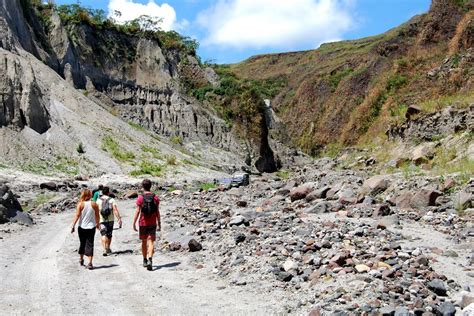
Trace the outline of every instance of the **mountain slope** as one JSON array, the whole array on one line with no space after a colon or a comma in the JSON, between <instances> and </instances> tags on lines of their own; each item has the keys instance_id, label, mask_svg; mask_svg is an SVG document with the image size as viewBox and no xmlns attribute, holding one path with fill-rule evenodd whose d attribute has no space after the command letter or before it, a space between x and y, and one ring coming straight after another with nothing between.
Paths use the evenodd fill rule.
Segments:
<instances>
[{"instance_id":1,"label":"mountain slope","mask_svg":"<svg viewBox=\"0 0 474 316\"><path fill-rule=\"evenodd\" d=\"M239 114L240 119L233 122L224 120L214 106L199 101L188 93L189 87L207 85L220 86L220 79L213 69L202 65L196 55L196 42L175 32L149 31L141 27L142 20L136 20L122 25L116 24L97 10L84 8L79 5L58 6L34 0L0 1L0 42L1 52L5 57L1 75L5 79L0 87L4 93L4 107L0 117L1 132L5 134L3 152L12 153L10 141L20 134L18 146L28 149L30 139L56 141L55 146L63 147L62 140L70 147L69 137L75 140L73 147L92 142L80 137L81 128L68 129L69 120L75 119L72 114L66 119L61 119L56 107L59 97L62 106L77 114L79 120L91 121L94 132L89 137L102 140L92 148L102 148L102 152L109 147L115 148L115 153L121 150L139 153L119 158L121 164L135 166L144 164L148 167L148 161L139 160L142 155L134 144L136 135L123 139L124 145L116 144L115 136L128 137L114 127L128 125L127 129L149 134L156 139L160 135L178 150L199 159L206 165L222 166L228 170L240 169L243 165L254 166L260 171L275 171L278 167L268 134L262 96L247 91L249 112ZM23 155L5 156L4 165L25 165ZM63 138L51 137L58 120L63 123ZM145 151L145 156L165 156L156 154L154 148ZM43 154L36 151L30 154L31 158L43 159ZM57 148L49 148L53 155L62 155L64 150L57 152ZM97 107L101 108L100 117L88 118L97 113ZM114 135L109 135L108 129L114 129ZM60 87L61 92L55 90L54 84ZM134 150L124 150L129 145ZM151 143L147 138L142 143ZM127 171L131 168L120 169Z\"/></svg>"},{"instance_id":2,"label":"mountain slope","mask_svg":"<svg viewBox=\"0 0 474 316\"><path fill-rule=\"evenodd\" d=\"M414 18L403 25L384 34L359 40L324 44L319 49L311 51L256 56L230 67L239 78L254 78L264 80L282 78L288 83L273 100L273 105L287 127L293 141L310 153L316 153L323 146L330 144L352 145L362 141L371 141L375 138L383 139L388 125L401 122L407 105L418 104L428 111L433 104L445 103L442 97L451 96L465 104L473 101L473 26L473 1L434 0L428 13Z\"/></svg>"},{"instance_id":3,"label":"mountain slope","mask_svg":"<svg viewBox=\"0 0 474 316\"><path fill-rule=\"evenodd\" d=\"M123 41L135 41L136 55L127 65L119 56L124 45L104 56L84 51L94 43L103 45L87 32L98 32L82 22L76 26L65 25L56 12L42 12L48 8L40 4L41 11L27 1L11 1L1 0L0 5L0 71L1 75L0 88L3 107L0 111L0 140L1 164L33 172L46 174L57 173L75 174L128 173L133 175L150 174L156 176L165 174L174 175L188 171L193 178L193 172L210 177L216 173L208 169L234 168L243 163L241 156L228 151L239 148L238 140L222 120L208 110L191 101L176 88L178 78L173 76L172 65L166 64L174 59L165 57L156 42L143 38L121 36ZM184 137L198 141L193 155L181 144ZM175 135L174 142L158 136L152 131L156 131L166 136ZM79 34L74 44L71 38L72 34ZM154 58L153 65L147 64ZM46 24L49 31L44 32Z\"/></svg>"}]
</instances>

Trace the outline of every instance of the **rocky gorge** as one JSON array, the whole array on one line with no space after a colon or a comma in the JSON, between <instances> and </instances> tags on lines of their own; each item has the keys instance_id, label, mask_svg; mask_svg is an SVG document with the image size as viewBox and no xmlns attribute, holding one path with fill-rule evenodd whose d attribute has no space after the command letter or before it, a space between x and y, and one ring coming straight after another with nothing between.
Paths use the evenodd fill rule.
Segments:
<instances>
[{"instance_id":1,"label":"rocky gorge","mask_svg":"<svg viewBox=\"0 0 474 316\"><path fill-rule=\"evenodd\" d=\"M258 56L238 65L210 65L201 63L191 40L176 33L150 33L104 20L95 21L95 13L76 6L77 12L62 11L52 5L23 0L0 0L0 171L0 233L2 298L0 313L80 313L85 303L66 293L92 291L98 296L108 290L119 298L112 312L153 314L162 307L165 314L235 314L348 315L474 315L474 100L472 96L472 4L468 1L434 0L429 12L378 38L323 45L318 51ZM66 229L78 201L78 191L105 183L112 188L125 219L124 228L115 230L114 255L100 261L99 278L109 275L113 281L90 285L85 277L72 267L74 247ZM129 225L142 178L151 178L160 197L164 228L157 247L157 267L151 277L138 270L140 247ZM250 185L232 186L228 181L235 170L250 175ZM154 293L144 304L133 299L145 291ZM419 48L431 47L438 55L417 55ZM136 279L152 280L151 285L136 285ZM294 76L306 64L309 75ZM82 282L88 283L77 290L70 285ZM347 98L347 90L363 94ZM416 79L407 78L416 67ZM40 299L46 290L51 292L47 299ZM312 61L311 53L323 64ZM309 104L310 113L301 110ZM337 103L346 107L330 108Z\"/></svg>"}]
</instances>

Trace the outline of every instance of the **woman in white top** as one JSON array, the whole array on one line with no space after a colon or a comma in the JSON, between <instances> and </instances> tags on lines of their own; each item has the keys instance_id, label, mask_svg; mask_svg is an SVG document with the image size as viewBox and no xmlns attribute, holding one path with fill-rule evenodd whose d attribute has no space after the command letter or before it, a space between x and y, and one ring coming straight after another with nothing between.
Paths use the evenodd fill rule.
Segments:
<instances>
[{"instance_id":1,"label":"woman in white top","mask_svg":"<svg viewBox=\"0 0 474 316\"><path fill-rule=\"evenodd\" d=\"M84 189L81 194L77 207L76 213L71 228L71 233L74 233L76 224L79 220L78 229L78 233L80 241L79 253L80 257L80 265L84 266L84 254L89 258L89 262L86 268L92 271L93 267L92 262L93 258L94 242L95 230L100 229L99 222L99 208L95 202L91 201L92 195L92 191L88 189Z\"/></svg>"}]
</instances>

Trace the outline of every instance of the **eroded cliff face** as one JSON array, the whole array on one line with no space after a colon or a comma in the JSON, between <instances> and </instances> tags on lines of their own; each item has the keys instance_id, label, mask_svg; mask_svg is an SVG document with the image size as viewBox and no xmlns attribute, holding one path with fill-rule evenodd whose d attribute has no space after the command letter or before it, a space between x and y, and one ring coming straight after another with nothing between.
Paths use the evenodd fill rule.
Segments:
<instances>
[{"instance_id":1,"label":"eroded cliff face","mask_svg":"<svg viewBox=\"0 0 474 316\"><path fill-rule=\"evenodd\" d=\"M0 77L0 101L3 105L0 109L0 127L10 125L22 129L26 126L41 134L47 131L50 127L49 115L47 107L48 100L42 93L36 81L36 78L31 66L7 55L0 55L0 69L2 69L2 74Z\"/></svg>"},{"instance_id":2,"label":"eroded cliff face","mask_svg":"<svg viewBox=\"0 0 474 316\"><path fill-rule=\"evenodd\" d=\"M186 140L207 142L215 146L236 152L240 152L240 143L226 123L196 101L181 92L181 77L178 68L183 59L193 58L175 49L163 50L158 41L138 36L130 36L111 29L100 30L84 23L77 25L66 25L53 10L47 12L49 25L46 33L41 20L32 9L24 5L25 1L14 1L0 0L1 47L12 52L27 51L45 63L77 89L84 89L86 94L126 121L132 121L163 135L170 136L178 136ZM27 124L39 132L43 132L48 126L47 110L40 91L36 88L34 76L25 69L19 68L4 60L1 65L6 72L1 85L4 102L4 116L1 120L3 125L14 124L21 127ZM205 80L210 75L196 63L194 74Z\"/></svg>"}]
</instances>

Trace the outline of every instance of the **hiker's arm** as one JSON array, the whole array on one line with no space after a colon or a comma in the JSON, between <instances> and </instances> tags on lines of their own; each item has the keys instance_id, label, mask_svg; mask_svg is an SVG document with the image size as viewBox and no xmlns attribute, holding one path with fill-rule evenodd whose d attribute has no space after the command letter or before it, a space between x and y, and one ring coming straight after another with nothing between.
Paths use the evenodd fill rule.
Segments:
<instances>
[{"instance_id":1,"label":"hiker's arm","mask_svg":"<svg viewBox=\"0 0 474 316\"><path fill-rule=\"evenodd\" d=\"M157 213L157 230L160 231L161 231L161 217L159 209L159 208L158 206Z\"/></svg>"},{"instance_id":2,"label":"hiker's arm","mask_svg":"<svg viewBox=\"0 0 474 316\"><path fill-rule=\"evenodd\" d=\"M95 212L96 226L96 228L100 230L100 220L99 209L97 203L93 202L91 204Z\"/></svg>"},{"instance_id":3,"label":"hiker's arm","mask_svg":"<svg viewBox=\"0 0 474 316\"><path fill-rule=\"evenodd\" d=\"M138 206L137 206L135 210L134 216L133 219L133 230L136 231L137 231L136 225L136 221L137 222L140 210Z\"/></svg>"},{"instance_id":4,"label":"hiker's arm","mask_svg":"<svg viewBox=\"0 0 474 316\"><path fill-rule=\"evenodd\" d=\"M81 204L78 204L76 209L76 213L74 217L73 222L71 226L71 233L74 233L75 229L75 226L81 215L81 214L83 207L83 203L79 203Z\"/></svg>"},{"instance_id":5,"label":"hiker's arm","mask_svg":"<svg viewBox=\"0 0 474 316\"><path fill-rule=\"evenodd\" d=\"M119 212L118 208L116 204L113 205L113 210L115 215L118 219L119 226L122 227L122 221L121 216Z\"/></svg>"}]
</instances>

